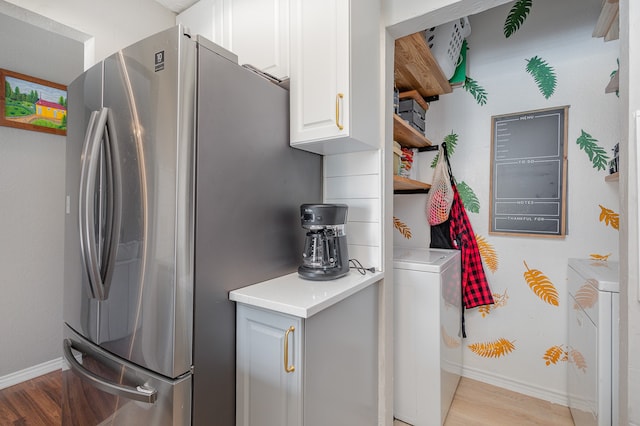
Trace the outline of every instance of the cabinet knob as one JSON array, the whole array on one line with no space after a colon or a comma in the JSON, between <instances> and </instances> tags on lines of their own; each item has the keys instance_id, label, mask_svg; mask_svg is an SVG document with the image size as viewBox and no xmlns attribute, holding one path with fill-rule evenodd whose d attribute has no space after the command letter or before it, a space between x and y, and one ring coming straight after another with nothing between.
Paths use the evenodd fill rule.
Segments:
<instances>
[{"instance_id":1,"label":"cabinet knob","mask_svg":"<svg viewBox=\"0 0 640 426\"><path fill-rule=\"evenodd\" d=\"M291 373L295 371L295 366L291 365L289 365L289 361L288 357L289 353L289 334L295 331L295 327L294 326L290 326L288 330L285 332L284 345L284 369L286 373Z\"/></svg>"},{"instance_id":2,"label":"cabinet knob","mask_svg":"<svg viewBox=\"0 0 640 426\"><path fill-rule=\"evenodd\" d=\"M335 120L336 126L340 129L338 130L342 130L345 128L344 127L341 123L341 118L340 111L341 101L344 97L343 93L338 93L336 96L336 106L335 111L336 115Z\"/></svg>"}]
</instances>

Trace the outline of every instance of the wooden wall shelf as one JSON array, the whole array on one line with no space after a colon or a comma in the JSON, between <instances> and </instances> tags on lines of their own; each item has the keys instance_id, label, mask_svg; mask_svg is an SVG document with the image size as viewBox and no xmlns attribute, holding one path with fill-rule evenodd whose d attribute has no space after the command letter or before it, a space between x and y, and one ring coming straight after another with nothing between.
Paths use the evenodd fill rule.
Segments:
<instances>
[{"instance_id":1,"label":"wooden wall shelf","mask_svg":"<svg viewBox=\"0 0 640 426\"><path fill-rule=\"evenodd\" d=\"M619 172L615 172L617 173L610 174L605 177L605 181L608 182L615 182L619 181Z\"/></svg>"},{"instance_id":2,"label":"wooden wall shelf","mask_svg":"<svg viewBox=\"0 0 640 426\"><path fill-rule=\"evenodd\" d=\"M452 88L448 81L443 74L437 62L432 55L422 32L419 32L397 39L395 43L395 83L397 88L401 91L417 90L420 95L425 98L452 92Z\"/></svg>"},{"instance_id":3,"label":"wooden wall shelf","mask_svg":"<svg viewBox=\"0 0 640 426\"><path fill-rule=\"evenodd\" d=\"M427 110L429 105L424 99L452 92L452 87L444 76L437 62L432 55L422 31L396 40L394 66L396 87L400 92L400 98L406 98L411 97ZM431 141L421 132L415 129L399 116L394 113L394 139L404 147L415 148L427 147L432 145ZM394 191L409 193L427 192L432 185L426 183L394 175Z\"/></svg>"},{"instance_id":4,"label":"wooden wall shelf","mask_svg":"<svg viewBox=\"0 0 640 426\"><path fill-rule=\"evenodd\" d=\"M604 37L605 41L615 40L619 38L619 0L604 0L602 9L592 35L594 37Z\"/></svg>"},{"instance_id":5,"label":"wooden wall shelf","mask_svg":"<svg viewBox=\"0 0 640 426\"><path fill-rule=\"evenodd\" d=\"M393 133L395 142L396 141L405 147L418 148L432 145L431 141L427 139L424 135L410 125L398 115L394 113L394 129Z\"/></svg>"},{"instance_id":6,"label":"wooden wall shelf","mask_svg":"<svg viewBox=\"0 0 640 426\"><path fill-rule=\"evenodd\" d=\"M426 191L432 186L426 183L394 175L393 178L394 190L407 191L423 190Z\"/></svg>"}]
</instances>

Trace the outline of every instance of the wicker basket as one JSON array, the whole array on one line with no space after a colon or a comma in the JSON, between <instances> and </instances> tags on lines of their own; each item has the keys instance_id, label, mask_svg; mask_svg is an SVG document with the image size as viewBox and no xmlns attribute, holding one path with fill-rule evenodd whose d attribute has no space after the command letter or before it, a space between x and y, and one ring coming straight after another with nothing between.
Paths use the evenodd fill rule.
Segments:
<instances>
[{"instance_id":1,"label":"wicker basket","mask_svg":"<svg viewBox=\"0 0 640 426\"><path fill-rule=\"evenodd\" d=\"M425 38L432 54L441 68L446 79L450 79L454 74L460 57L460 53L464 39L469 36L471 29L468 18L465 17L458 20L434 27L425 31Z\"/></svg>"}]
</instances>

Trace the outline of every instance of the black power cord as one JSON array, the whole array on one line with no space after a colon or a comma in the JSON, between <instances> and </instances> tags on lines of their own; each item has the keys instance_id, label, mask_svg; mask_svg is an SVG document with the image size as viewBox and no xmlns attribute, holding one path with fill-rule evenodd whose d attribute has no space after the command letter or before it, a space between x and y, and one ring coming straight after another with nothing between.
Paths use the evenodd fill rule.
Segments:
<instances>
[{"instance_id":1,"label":"black power cord","mask_svg":"<svg viewBox=\"0 0 640 426\"><path fill-rule=\"evenodd\" d=\"M374 273L375 271L375 267L366 268L356 259L349 259L349 264L354 266L350 266L350 269L356 269L360 274L365 275L367 271Z\"/></svg>"}]
</instances>

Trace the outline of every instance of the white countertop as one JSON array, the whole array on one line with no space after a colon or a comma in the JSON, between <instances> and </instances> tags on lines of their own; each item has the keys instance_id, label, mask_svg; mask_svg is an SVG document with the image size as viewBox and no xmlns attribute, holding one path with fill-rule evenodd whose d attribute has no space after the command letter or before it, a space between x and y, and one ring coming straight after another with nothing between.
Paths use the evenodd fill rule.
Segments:
<instances>
[{"instance_id":1,"label":"white countertop","mask_svg":"<svg viewBox=\"0 0 640 426\"><path fill-rule=\"evenodd\" d=\"M317 313L361 290L383 278L383 272L367 272L365 276L356 271L350 271L348 275L338 279L326 281L311 281L300 278L297 272L235 290L229 292L229 299L236 302L267 309L303 318L308 318Z\"/></svg>"}]
</instances>

